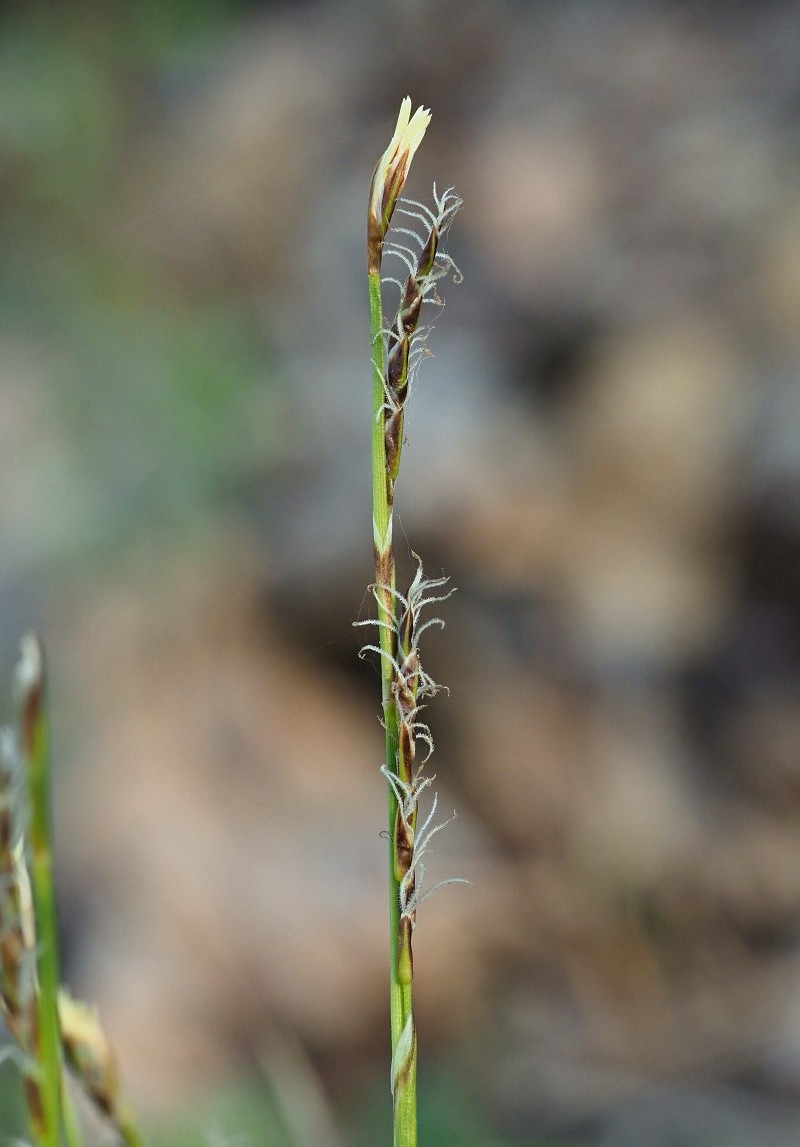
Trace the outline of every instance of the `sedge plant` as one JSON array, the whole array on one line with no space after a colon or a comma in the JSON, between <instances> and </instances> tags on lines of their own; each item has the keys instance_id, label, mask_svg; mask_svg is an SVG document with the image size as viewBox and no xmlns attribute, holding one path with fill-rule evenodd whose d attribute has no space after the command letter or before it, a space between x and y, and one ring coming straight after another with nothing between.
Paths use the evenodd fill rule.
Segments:
<instances>
[{"instance_id":1,"label":"sedge plant","mask_svg":"<svg viewBox=\"0 0 800 1147\"><path fill-rule=\"evenodd\" d=\"M53 873L49 726L43 648L35 636L24 637L16 672L17 722L0 733L0 1012L13 1042L4 1052L20 1064L29 1132L36 1147L83 1147L82 1134L65 1077L65 1067L117 1133L118 1140L127 1147L144 1147L145 1143L120 1086L114 1057L95 1010L72 998L60 983L57 920Z\"/></svg>"},{"instance_id":2,"label":"sedge plant","mask_svg":"<svg viewBox=\"0 0 800 1147\"><path fill-rule=\"evenodd\" d=\"M381 768L388 786L389 822L391 1085L393 1104L394 1147L414 1147L417 1143L417 1033L413 1009L413 971L412 936L420 903L434 888L425 891L423 858L435 833L445 826L435 823L436 796L425 818L419 813L419 797L435 778L423 774L423 767L433 750L432 732L420 715L425 703L440 688L421 666L419 640L426 628L444 625L438 616L421 621L423 609L448 597L447 578L427 578L416 555L417 569L409 588L403 592L397 586L393 526L394 499L404 442L405 406L432 328L420 319L427 304L441 305L436 285L449 274L460 279L457 267L439 245L462 202L451 188L439 195L434 184L432 206L401 197L411 163L430 121L430 112L421 107L412 115L409 97L403 99L393 138L373 172L369 198L367 244L372 362L372 484L375 579L371 588L377 605L377 619L362 624L377 626L379 642L362 648L378 654L381 672L382 722L385 732L385 760ZM384 317L384 287L400 291L394 316L388 325ZM399 278L384 271L385 256L391 256L402 272ZM422 760L418 760L417 746L423 746ZM403 220L391 227L395 215Z\"/></svg>"}]
</instances>

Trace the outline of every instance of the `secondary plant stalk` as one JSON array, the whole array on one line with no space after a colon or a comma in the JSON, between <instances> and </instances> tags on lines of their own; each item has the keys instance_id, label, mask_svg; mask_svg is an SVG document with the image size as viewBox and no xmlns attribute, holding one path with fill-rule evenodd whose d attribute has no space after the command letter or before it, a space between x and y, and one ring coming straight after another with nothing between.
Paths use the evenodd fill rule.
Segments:
<instances>
[{"instance_id":1,"label":"secondary plant stalk","mask_svg":"<svg viewBox=\"0 0 800 1147\"><path fill-rule=\"evenodd\" d=\"M23 643L18 675L21 707L20 726L21 749L26 763L30 798L30 868L37 941L36 967L37 971L35 1057L38 1065L39 1085L36 1089L36 1101L29 1093L28 1101L35 1130L43 1147L59 1147L62 1115L62 1062L58 1007L59 961L51 841L49 734L42 646L36 638L28 636Z\"/></svg>"},{"instance_id":2,"label":"secondary plant stalk","mask_svg":"<svg viewBox=\"0 0 800 1147\"><path fill-rule=\"evenodd\" d=\"M22 642L16 677L19 712L18 730L0 730L0 1011L22 1054L23 1081L31 1132L37 1147L61 1147L62 1137L66 1147L83 1147L81 1129L64 1074L65 1063L99 1111L110 1120L126 1147L146 1147L120 1085L115 1058L95 1010L75 1000L60 986L56 910L53 875L49 728L43 648L37 638L29 634Z\"/></svg>"}]
</instances>

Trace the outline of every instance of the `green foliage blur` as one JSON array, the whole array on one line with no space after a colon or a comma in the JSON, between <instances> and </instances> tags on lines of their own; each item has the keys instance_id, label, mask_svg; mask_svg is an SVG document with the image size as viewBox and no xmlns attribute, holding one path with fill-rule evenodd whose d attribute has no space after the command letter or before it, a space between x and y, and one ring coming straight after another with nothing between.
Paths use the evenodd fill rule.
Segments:
<instances>
[{"instance_id":1,"label":"green foliage blur","mask_svg":"<svg viewBox=\"0 0 800 1147\"><path fill-rule=\"evenodd\" d=\"M0 347L22 349L39 384L38 411L42 426L55 427L55 435L38 434L31 451L49 459L38 467L44 491L57 506L53 528L37 552L22 557L38 566L106 556L134 539L145 523L149 539L195 530L238 484L255 459L269 459L273 387L266 344L249 300L228 295L186 298L164 285L153 255L139 256L128 232L145 233L147 218L125 219L123 204L133 148L169 104L170 94L211 64L220 32L235 22L240 5L225 1L146 3L19 4L3 10L0 27ZM252 404L258 404L257 434Z\"/></svg>"}]
</instances>

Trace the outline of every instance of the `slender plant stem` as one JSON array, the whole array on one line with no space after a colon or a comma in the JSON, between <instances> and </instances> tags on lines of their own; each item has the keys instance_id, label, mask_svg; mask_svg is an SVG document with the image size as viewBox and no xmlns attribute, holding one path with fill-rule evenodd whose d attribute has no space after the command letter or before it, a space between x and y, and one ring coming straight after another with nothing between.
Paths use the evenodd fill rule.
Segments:
<instances>
[{"instance_id":1,"label":"slender plant stem","mask_svg":"<svg viewBox=\"0 0 800 1147\"><path fill-rule=\"evenodd\" d=\"M399 768L399 738L397 706L391 689L394 676L393 663L397 655L397 642L392 626L394 611L393 594L396 582L392 534L393 512L393 483L388 471L386 450L384 406L385 348L380 271L369 274L373 378L373 419L372 442L373 510L376 581L381 658L382 700L386 742L386 766L393 771ZM390 996L391 1006L392 1079L394 1095L394 1147L415 1147L417 1139L416 1083L416 1038L413 1028L410 946L406 953L400 915L400 883L405 871L398 857L398 803L393 788L389 785ZM411 1053L403 1070L397 1073L399 1053L405 1050ZM411 1031L414 1047L404 1049L404 1032L406 1041Z\"/></svg>"},{"instance_id":2,"label":"slender plant stem","mask_svg":"<svg viewBox=\"0 0 800 1147\"><path fill-rule=\"evenodd\" d=\"M41 1110L37 1113L42 1147L59 1147L62 1115L62 1061L58 1006L59 960L51 845L52 821L50 797L50 759L49 726L46 702L43 651L38 640L30 635L24 641L21 665L22 693L21 736L28 772L30 800L30 850L31 882L37 933L37 1063L41 1081L39 1093Z\"/></svg>"}]
</instances>

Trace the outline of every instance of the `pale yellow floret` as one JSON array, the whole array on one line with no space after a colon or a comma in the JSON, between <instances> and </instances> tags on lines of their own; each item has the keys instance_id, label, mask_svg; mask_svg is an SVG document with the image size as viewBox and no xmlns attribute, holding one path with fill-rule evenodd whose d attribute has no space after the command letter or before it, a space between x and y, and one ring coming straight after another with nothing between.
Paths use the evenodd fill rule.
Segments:
<instances>
[{"instance_id":1,"label":"pale yellow floret","mask_svg":"<svg viewBox=\"0 0 800 1147\"><path fill-rule=\"evenodd\" d=\"M386 227L395 203L403 188L412 159L422 140L431 119L430 111L421 106L411 116L411 100L408 96L403 99L393 136L388 147L379 160L373 176L370 204L370 213Z\"/></svg>"}]
</instances>

